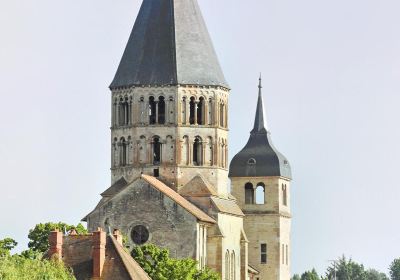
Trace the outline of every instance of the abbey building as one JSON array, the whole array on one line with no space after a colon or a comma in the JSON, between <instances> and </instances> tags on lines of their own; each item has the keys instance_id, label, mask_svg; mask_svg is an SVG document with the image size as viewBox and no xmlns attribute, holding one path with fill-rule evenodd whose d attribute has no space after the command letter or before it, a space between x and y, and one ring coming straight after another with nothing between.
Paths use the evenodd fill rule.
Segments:
<instances>
[{"instance_id":1,"label":"abbey building","mask_svg":"<svg viewBox=\"0 0 400 280\"><path fill-rule=\"evenodd\" d=\"M224 77L196 0L144 0L114 79L110 87L112 116L111 139L111 186L101 194L101 199L95 209L84 218L90 231L94 231L99 227L109 230L118 229L127 235L131 246L152 243L169 249L173 257L183 258L191 257L197 260L201 268L208 266L220 273L223 279L229 280L264 279L290 280L290 223L291 219L290 202L290 190L291 172L288 160L274 148L265 121L260 78L258 101L254 126L247 144L228 165L228 103L230 88Z\"/></svg>"}]
</instances>

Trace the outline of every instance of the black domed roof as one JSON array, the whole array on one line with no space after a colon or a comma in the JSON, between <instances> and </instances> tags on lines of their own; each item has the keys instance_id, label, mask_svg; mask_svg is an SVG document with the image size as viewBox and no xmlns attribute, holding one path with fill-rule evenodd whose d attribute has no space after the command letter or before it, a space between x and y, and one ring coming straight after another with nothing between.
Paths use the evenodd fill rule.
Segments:
<instances>
[{"instance_id":1,"label":"black domed roof","mask_svg":"<svg viewBox=\"0 0 400 280\"><path fill-rule=\"evenodd\" d=\"M246 145L239 153L235 155L231 162L229 172L229 177L257 177L278 176L285 177L292 180L291 170L289 162L273 145L271 139L270 134L265 127L264 122L264 112L262 95L261 90L261 78L260 78L258 102L254 126L249 139Z\"/></svg>"}]
</instances>

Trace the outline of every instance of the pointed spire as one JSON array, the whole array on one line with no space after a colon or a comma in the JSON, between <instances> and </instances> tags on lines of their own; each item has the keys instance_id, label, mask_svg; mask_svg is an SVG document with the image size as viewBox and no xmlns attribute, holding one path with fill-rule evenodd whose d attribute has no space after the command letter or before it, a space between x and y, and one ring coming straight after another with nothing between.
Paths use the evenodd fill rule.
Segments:
<instances>
[{"instance_id":1,"label":"pointed spire","mask_svg":"<svg viewBox=\"0 0 400 280\"><path fill-rule=\"evenodd\" d=\"M258 89L259 87L258 101L257 106L255 119L254 126L253 130L251 132L252 134L257 133L265 133L268 131L267 130L264 123L264 110L262 94L262 81L261 72L260 74L259 82Z\"/></svg>"},{"instance_id":2,"label":"pointed spire","mask_svg":"<svg viewBox=\"0 0 400 280\"><path fill-rule=\"evenodd\" d=\"M140 10L113 82L110 86L111 89L122 87L137 86L143 86L178 85L176 84L193 85L218 86L229 87L226 82L205 23L202 16L197 0L143 0Z\"/></svg>"}]
</instances>

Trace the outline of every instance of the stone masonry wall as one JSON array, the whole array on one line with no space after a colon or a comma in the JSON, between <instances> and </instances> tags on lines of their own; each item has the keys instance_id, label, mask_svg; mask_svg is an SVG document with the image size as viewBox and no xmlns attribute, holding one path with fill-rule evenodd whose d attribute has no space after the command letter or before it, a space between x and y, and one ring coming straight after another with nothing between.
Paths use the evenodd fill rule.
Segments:
<instances>
[{"instance_id":1,"label":"stone masonry wall","mask_svg":"<svg viewBox=\"0 0 400 280\"><path fill-rule=\"evenodd\" d=\"M159 246L170 249L171 256L174 257L184 258L189 257L196 258L197 224L197 219L180 206L143 180L139 179L134 182L112 199L99 207L89 216L88 225L89 231L93 231L99 227L105 228L106 221L112 229L119 229L122 233L127 235L130 246L134 245L131 235L132 228L139 225L144 225L148 230L150 234L149 242L154 243Z\"/></svg>"}]
</instances>

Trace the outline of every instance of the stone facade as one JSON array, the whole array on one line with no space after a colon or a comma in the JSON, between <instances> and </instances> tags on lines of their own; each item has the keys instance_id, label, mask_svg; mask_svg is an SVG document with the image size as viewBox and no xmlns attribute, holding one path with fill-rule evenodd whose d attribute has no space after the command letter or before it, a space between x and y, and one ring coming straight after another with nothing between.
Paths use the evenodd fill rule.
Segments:
<instances>
[{"instance_id":1,"label":"stone facade","mask_svg":"<svg viewBox=\"0 0 400 280\"><path fill-rule=\"evenodd\" d=\"M100 226L106 230L117 228L127 235L130 246L135 246L131 233L133 228L138 225L144 225L150 233L148 242L155 243L162 247L169 248L172 257L184 258L188 257L197 258L197 238L198 230L201 226L198 223L196 218L171 199L159 191L143 180L137 180L93 212L88 217L88 227L89 231L93 231Z\"/></svg>"},{"instance_id":2,"label":"stone facade","mask_svg":"<svg viewBox=\"0 0 400 280\"><path fill-rule=\"evenodd\" d=\"M168 87L134 87L122 90L113 90L112 98L112 184L123 176L130 182L143 173L156 176L176 190L178 190L188 183L197 173L207 178L212 185L216 186L218 193L227 196L228 148L227 108L229 91L221 87L206 87L170 86ZM159 149L157 157L155 149Z\"/></svg>"},{"instance_id":3,"label":"stone facade","mask_svg":"<svg viewBox=\"0 0 400 280\"><path fill-rule=\"evenodd\" d=\"M232 182L232 194L238 199L238 203L245 215L244 220L244 229L247 235L249 242L249 263L256 268L260 272L259 279L290 279L290 272L291 238L290 239L291 225L290 190L290 180L282 177L243 177L241 178L231 178ZM262 251L262 244L265 244L265 261L261 259ZM253 192L248 191L246 200L246 186L252 186ZM257 191L257 186L262 187L264 191ZM253 194L253 199L248 198ZM259 196L264 196L261 200Z\"/></svg>"}]
</instances>

